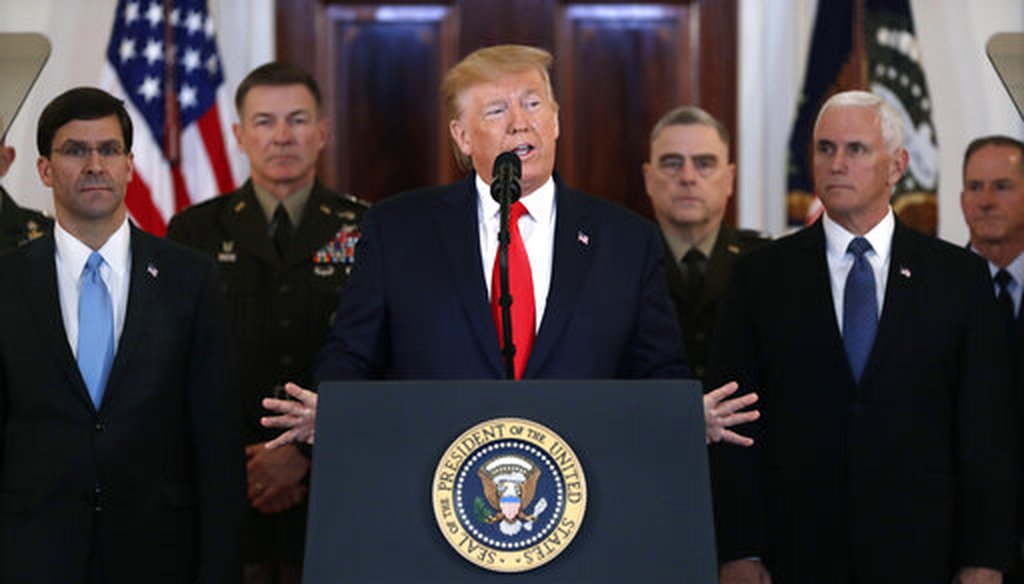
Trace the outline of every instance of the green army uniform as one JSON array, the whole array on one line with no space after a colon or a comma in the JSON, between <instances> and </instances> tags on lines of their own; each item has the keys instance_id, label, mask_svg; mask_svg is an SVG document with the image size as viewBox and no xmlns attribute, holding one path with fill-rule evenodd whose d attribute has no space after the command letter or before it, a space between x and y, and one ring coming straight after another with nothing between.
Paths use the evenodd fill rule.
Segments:
<instances>
[{"instance_id":1,"label":"green army uniform","mask_svg":"<svg viewBox=\"0 0 1024 584\"><path fill-rule=\"evenodd\" d=\"M19 207L4 189L0 187L0 238L0 251L14 248L52 231L53 220L39 212Z\"/></svg>"},{"instance_id":2,"label":"green army uniform","mask_svg":"<svg viewBox=\"0 0 1024 584\"><path fill-rule=\"evenodd\" d=\"M673 254L666 243L665 268L668 285L684 337L687 360L698 379L703 379L707 364L720 301L724 295L729 275L735 260L743 254L770 241L754 231L734 229L722 224L708 259L703 284L695 294L688 290L680 265L680 258L673 258Z\"/></svg>"},{"instance_id":3,"label":"green army uniform","mask_svg":"<svg viewBox=\"0 0 1024 584\"><path fill-rule=\"evenodd\" d=\"M352 269L360 221L368 205L354 197L339 195L315 183L301 212L301 218L279 255L270 234L270 227L251 180L238 190L194 206L173 217L166 236L212 256L218 264L223 282L242 399L243 437L245 444L265 442L280 432L262 427L258 421L263 414L262 398L279 394L286 380L311 388L313 363L327 337L340 294ZM245 526L245 562L301 562L305 531L306 501L280 514L265 515L250 507Z\"/></svg>"}]
</instances>

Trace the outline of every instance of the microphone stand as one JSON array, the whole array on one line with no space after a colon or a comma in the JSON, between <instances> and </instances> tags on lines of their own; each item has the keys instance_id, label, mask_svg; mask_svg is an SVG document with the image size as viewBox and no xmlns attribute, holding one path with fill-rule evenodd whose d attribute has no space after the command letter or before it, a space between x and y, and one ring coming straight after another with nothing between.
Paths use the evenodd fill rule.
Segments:
<instances>
[{"instance_id":1,"label":"microphone stand","mask_svg":"<svg viewBox=\"0 0 1024 584\"><path fill-rule=\"evenodd\" d=\"M502 180L492 180L492 195L500 202L500 224L498 236L499 244L498 252L499 282L491 285L499 285L499 303L502 326L502 353L505 366L505 377L509 380L515 380L514 358L516 349L513 341L511 307L513 301L509 287L508 249L510 240L510 198L506 182Z\"/></svg>"}]
</instances>

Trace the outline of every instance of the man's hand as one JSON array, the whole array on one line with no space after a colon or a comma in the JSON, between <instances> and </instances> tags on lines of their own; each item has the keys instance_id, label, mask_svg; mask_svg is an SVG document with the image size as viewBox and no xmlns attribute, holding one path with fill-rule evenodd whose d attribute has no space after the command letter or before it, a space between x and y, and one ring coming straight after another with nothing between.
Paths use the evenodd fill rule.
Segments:
<instances>
[{"instance_id":1,"label":"man's hand","mask_svg":"<svg viewBox=\"0 0 1024 584\"><path fill-rule=\"evenodd\" d=\"M727 429L732 426L757 420L760 415L758 410L739 411L753 404L759 399L756 393L750 393L734 399L725 399L736 392L739 386L736 382L730 382L704 395L703 400L706 431L706 443L714 443L723 441L743 446L751 446L754 440Z\"/></svg>"},{"instance_id":2,"label":"man's hand","mask_svg":"<svg viewBox=\"0 0 1024 584\"><path fill-rule=\"evenodd\" d=\"M294 383L285 383L284 389L295 400L284 400L272 398L264 398L262 404L264 408L280 415L261 417L261 423L264 427L273 428L287 428L284 433L264 445L268 449L273 449L292 442L302 442L313 444L314 440L317 400L317 394L301 387Z\"/></svg>"},{"instance_id":3,"label":"man's hand","mask_svg":"<svg viewBox=\"0 0 1024 584\"><path fill-rule=\"evenodd\" d=\"M246 446L248 489L248 497L253 507L264 513L280 513L298 504L305 496L308 487L301 482L309 471L310 461L299 452L296 446L290 445L272 450L267 448L263 442Z\"/></svg>"},{"instance_id":4,"label":"man's hand","mask_svg":"<svg viewBox=\"0 0 1024 584\"><path fill-rule=\"evenodd\" d=\"M954 584L1001 584L1003 581L1002 573L994 569L979 567L968 567L961 569L954 580Z\"/></svg>"},{"instance_id":5,"label":"man's hand","mask_svg":"<svg viewBox=\"0 0 1024 584\"><path fill-rule=\"evenodd\" d=\"M728 562L720 566L720 584L771 584L771 577L763 563L757 560L745 559Z\"/></svg>"}]
</instances>

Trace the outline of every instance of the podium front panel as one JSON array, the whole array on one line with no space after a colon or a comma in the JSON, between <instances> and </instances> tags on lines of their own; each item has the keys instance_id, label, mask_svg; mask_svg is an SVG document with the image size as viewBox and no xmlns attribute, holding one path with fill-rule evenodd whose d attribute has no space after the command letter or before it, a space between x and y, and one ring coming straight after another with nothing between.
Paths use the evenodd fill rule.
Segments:
<instances>
[{"instance_id":1,"label":"podium front panel","mask_svg":"<svg viewBox=\"0 0 1024 584\"><path fill-rule=\"evenodd\" d=\"M464 583L490 582L557 583L574 582L715 583L717 574L700 383L696 381L461 381L324 383L320 389L309 508L304 579L305 583ZM585 474L588 502L578 534L559 556L534 570L513 574L493 572L469 563L448 544L435 519L431 495L435 469L453 442L469 427L495 418L523 418L550 428L571 445Z\"/></svg>"}]
</instances>

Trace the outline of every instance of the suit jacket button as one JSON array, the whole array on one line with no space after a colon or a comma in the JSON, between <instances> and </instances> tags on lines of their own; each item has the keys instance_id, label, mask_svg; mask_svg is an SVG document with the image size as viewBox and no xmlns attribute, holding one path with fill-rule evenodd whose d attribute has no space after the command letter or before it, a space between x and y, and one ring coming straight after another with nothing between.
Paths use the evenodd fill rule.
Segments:
<instances>
[{"instance_id":1,"label":"suit jacket button","mask_svg":"<svg viewBox=\"0 0 1024 584\"><path fill-rule=\"evenodd\" d=\"M101 422L97 422L94 428L96 432L103 432L105 429L105 425Z\"/></svg>"}]
</instances>

